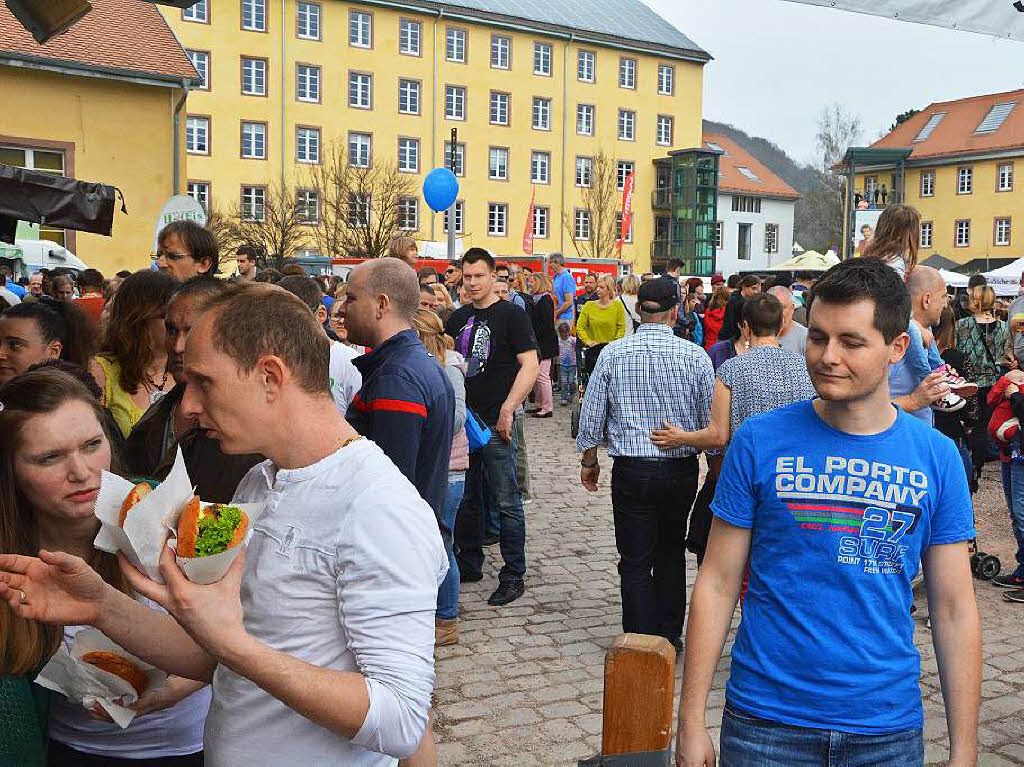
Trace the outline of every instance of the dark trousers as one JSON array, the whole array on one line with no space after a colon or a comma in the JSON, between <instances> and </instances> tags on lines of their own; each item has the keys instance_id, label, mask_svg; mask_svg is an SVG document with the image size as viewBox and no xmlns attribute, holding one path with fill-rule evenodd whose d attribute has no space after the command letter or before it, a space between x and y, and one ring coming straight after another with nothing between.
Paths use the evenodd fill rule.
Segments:
<instances>
[{"instance_id":1,"label":"dark trousers","mask_svg":"<svg viewBox=\"0 0 1024 767\"><path fill-rule=\"evenodd\" d=\"M686 540L687 550L696 555L698 567L702 564L706 550L713 517L711 506L717 485L717 480L723 459L722 455L706 455L709 469L695 501L690 515Z\"/></svg>"},{"instance_id":2,"label":"dark trousers","mask_svg":"<svg viewBox=\"0 0 1024 767\"><path fill-rule=\"evenodd\" d=\"M987 399L992 387L980 387L977 394L978 404L978 416L977 423L970 436L970 445L974 476L975 480L980 478L984 465L989 459L989 438L987 427L992 415L992 409L987 403Z\"/></svg>"},{"instance_id":3,"label":"dark trousers","mask_svg":"<svg viewBox=\"0 0 1024 767\"><path fill-rule=\"evenodd\" d=\"M202 751L190 755L158 758L154 759L129 759L108 757L89 754L81 752L55 740L51 739L48 745L48 767L203 767L204 756Z\"/></svg>"},{"instance_id":4,"label":"dark trousers","mask_svg":"<svg viewBox=\"0 0 1024 767\"><path fill-rule=\"evenodd\" d=\"M612 473L612 497L616 544L620 559L618 567L621 581L622 623L624 632L661 635L680 648L686 601L685 565L686 521L697 491L698 459L694 456L680 459L645 459L615 458Z\"/></svg>"}]
</instances>

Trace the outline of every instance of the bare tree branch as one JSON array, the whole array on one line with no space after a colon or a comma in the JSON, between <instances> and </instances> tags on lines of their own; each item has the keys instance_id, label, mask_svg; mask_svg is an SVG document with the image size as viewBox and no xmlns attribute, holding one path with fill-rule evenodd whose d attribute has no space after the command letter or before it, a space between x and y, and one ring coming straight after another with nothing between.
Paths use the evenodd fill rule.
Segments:
<instances>
[{"instance_id":1,"label":"bare tree branch","mask_svg":"<svg viewBox=\"0 0 1024 767\"><path fill-rule=\"evenodd\" d=\"M612 256L619 231L617 216L621 211L621 193L618 188L617 177L617 163L602 148L593 159L589 185L581 189L581 204L573 209L563 212L563 225L578 256L588 258ZM589 217L590 225L589 237L576 239L576 210L585 211Z\"/></svg>"},{"instance_id":2,"label":"bare tree branch","mask_svg":"<svg viewBox=\"0 0 1024 767\"><path fill-rule=\"evenodd\" d=\"M266 254L267 264L280 269L283 262L297 251L308 247L309 242L304 209L298 206L294 192L290 189L273 185L266 188L265 203L260 217L260 211L245 211L239 204L233 209L231 219L231 234L237 243L255 246Z\"/></svg>"}]
</instances>

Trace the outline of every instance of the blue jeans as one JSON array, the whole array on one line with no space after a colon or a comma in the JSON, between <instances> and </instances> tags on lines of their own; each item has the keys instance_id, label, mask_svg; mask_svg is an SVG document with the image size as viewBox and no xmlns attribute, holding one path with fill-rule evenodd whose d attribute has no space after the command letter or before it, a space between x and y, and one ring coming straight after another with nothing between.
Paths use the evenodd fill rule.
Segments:
<instances>
[{"instance_id":1,"label":"blue jeans","mask_svg":"<svg viewBox=\"0 0 1024 767\"><path fill-rule=\"evenodd\" d=\"M760 718L738 710L727 704L723 714L721 733L721 767L879 767L918 767L924 763L923 731L919 729L883 735L863 735L838 731L798 727Z\"/></svg>"},{"instance_id":2,"label":"blue jeans","mask_svg":"<svg viewBox=\"0 0 1024 767\"><path fill-rule=\"evenodd\" d=\"M905 354L906 365L913 373L919 382L940 366L945 364L939 355L934 343L925 349L921 332L916 323L911 322L909 328L910 342Z\"/></svg>"},{"instance_id":3,"label":"blue jeans","mask_svg":"<svg viewBox=\"0 0 1024 767\"><path fill-rule=\"evenodd\" d=\"M458 566L454 551L454 532L458 511L464 495L465 479L448 483L441 528L442 536L449 562L449 567L446 577L439 588L437 602L437 618L454 619L458 614L458 601L460 590L460 579Z\"/></svg>"},{"instance_id":4,"label":"blue jeans","mask_svg":"<svg viewBox=\"0 0 1024 767\"><path fill-rule=\"evenodd\" d=\"M492 426L492 436L488 444L470 455L470 464L466 479L466 491L455 522L456 556L461 573L478 575L482 573L484 558L482 543L485 531L485 509L490 506L498 510L500 517L500 550L504 563L499 573L500 583L522 581L526 570L525 545L525 517L515 463L515 429L512 442L505 442Z\"/></svg>"},{"instance_id":5,"label":"blue jeans","mask_svg":"<svg viewBox=\"0 0 1024 767\"><path fill-rule=\"evenodd\" d=\"M1017 543L1017 550L1016 554L1017 566L1015 574L1024 577L1024 464L1019 464L1012 462L1001 464L1004 495L1010 515L1013 532Z\"/></svg>"},{"instance_id":6,"label":"blue jeans","mask_svg":"<svg viewBox=\"0 0 1024 767\"><path fill-rule=\"evenodd\" d=\"M576 387L576 375L577 369L575 364L571 364L561 363L562 385L561 396L563 404L567 404L571 399Z\"/></svg>"}]
</instances>

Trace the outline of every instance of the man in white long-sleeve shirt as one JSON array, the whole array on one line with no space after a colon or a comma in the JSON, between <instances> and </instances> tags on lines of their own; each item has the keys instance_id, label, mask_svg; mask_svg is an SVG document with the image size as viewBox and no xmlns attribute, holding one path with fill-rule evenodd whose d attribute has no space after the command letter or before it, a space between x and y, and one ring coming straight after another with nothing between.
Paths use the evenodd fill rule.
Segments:
<instances>
[{"instance_id":1,"label":"man in white long-sleeve shirt","mask_svg":"<svg viewBox=\"0 0 1024 767\"><path fill-rule=\"evenodd\" d=\"M222 580L207 587L187 582L167 548L160 566L168 585L158 585L130 568L130 580L138 592L164 605L174 619L148 609L106 585L81 559L65 554L43 554L43 558L0 556L0 598L9 598L13 587L26 595L13 608L21 617L65 624L91 623L127 650L175 674L212 682L214 694L204 741L207 766L218 767L346 765L378 767L414 753L425 729L433 682L434 616L437 590L448 564L432 509L374 443L361 439L336 410L328 385L328 340L302 301L273 285L241 285L211 302L188 336L185 357L186 390L181 407L230 453L260 452L269 458L244 477L233 500L266 503L246 550Z\"/></svg>"}]
</instances>

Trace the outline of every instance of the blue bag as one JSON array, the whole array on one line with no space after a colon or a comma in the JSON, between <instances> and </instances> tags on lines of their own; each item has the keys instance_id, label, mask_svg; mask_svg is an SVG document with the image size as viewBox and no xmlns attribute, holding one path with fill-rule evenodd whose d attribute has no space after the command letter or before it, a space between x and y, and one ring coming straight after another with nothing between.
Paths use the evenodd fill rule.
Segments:
<instances>
[{"instance_id":1,"label":"blue bag","mask_svg":"<svg viewBox=\"0 0 1024 767\"><path fill-rule=\"evenodd\" d=\"M469 448L469 452L472 453L477 451L489 443L491 439L491 430L480 418L477 414L467 407L465 427L467 435Z\"/></svg>"}]
</instances>

